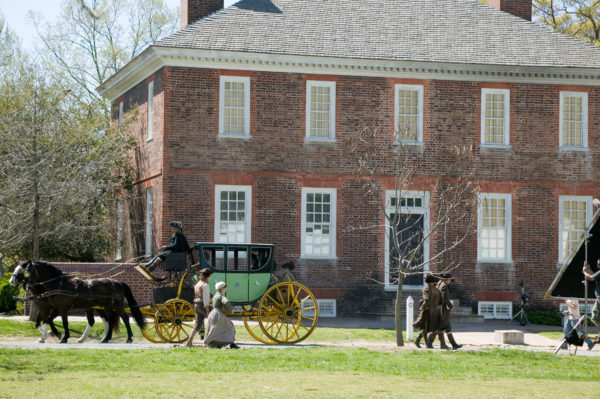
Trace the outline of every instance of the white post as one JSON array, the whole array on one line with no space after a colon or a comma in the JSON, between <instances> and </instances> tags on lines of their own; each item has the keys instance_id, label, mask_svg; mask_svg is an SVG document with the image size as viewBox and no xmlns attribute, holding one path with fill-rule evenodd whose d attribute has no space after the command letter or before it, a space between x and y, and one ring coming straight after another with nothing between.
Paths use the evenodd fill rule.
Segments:
<instances>
[{"instance_id":1,"label":"white post","mask_svg":"<svg viewBox=\"0 0 600 399\"><path fill-rule=\"evenodd\" d=\"M413 334L414 336L413 327L413 317L414 301L411 295L407 298L406 307L406 326L407 340L413 340Z\"/></svg>"}]
</instances>

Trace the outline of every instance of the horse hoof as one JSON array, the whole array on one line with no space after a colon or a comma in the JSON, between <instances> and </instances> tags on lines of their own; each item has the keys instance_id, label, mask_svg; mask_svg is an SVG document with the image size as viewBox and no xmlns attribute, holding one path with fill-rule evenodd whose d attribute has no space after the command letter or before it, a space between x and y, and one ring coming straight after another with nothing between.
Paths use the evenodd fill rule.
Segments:
<instances>
[{"instance_id":1,"label":"horse hoof","mask_svg":"<svg viewBox=\"0 0 600 399\"><path fill-rule=\"evenodd\" d=\"M129 344L133 342L133 340L131 339L127 339L126 342L127 343Z\"/></svg>"},{"instance_id":2,"label":"horse hoof","mask_svg":"<svg viewBox=\"0 0 600 399\"><path fill-rule=\"evenodd\" d=\"M67 344L67 339L63 339L58 343L63 344Z\"/></svg>"},{"instance_id":3,"label":"horse hoof","mask_svg":"<svg viewBox=\"0 0 600 399\"><path fill-rule=\"evenodd\" d=\"M38 341L40 343L45 343L45 340L40 338Z\"/></svg>"},{"instance_id":4,"label":"horse hoof","mask_svg":"<svg viewBox=\"0 0 600 399\"><path fill-rule=\"evenodd\" d=\"M105 344L109 342L108 340L102 340L101 343Z\"/></svg>"},{"instance_id":5,"label":"horse hoof","mask_svg":"<svg viewBox=\"0 0 600 399\"><path fill-rule=\"evenodd\" d=\"M80 339L78 340L77 341L78 344L84 343L84 340Z\"/></svg>"}]
</instances>

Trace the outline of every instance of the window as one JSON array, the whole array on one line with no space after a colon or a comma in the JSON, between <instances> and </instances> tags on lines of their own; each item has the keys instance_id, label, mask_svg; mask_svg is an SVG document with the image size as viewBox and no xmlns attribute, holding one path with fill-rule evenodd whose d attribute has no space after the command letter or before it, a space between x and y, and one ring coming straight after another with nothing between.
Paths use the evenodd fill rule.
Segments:
<instances>
[{"instance_id":1,"label":"window","mask_svg":"<svg viewBox=\"0 0 600 399\"><path fill-rule=\"evenodd\" d=\"M122 243L122 199L118 197L117 201L116 218L116 249L115 260L120 260L122 257L122 249L121 251Z\"/></svg>"},{"instance_id":2,"label":"window","mask_svg":"<svg viewBox=\"0 0 600 399\"><path fill-rule=\"evenodd\" d=\"M478 261L505 262L511 262L511 194L479 194L478 224Z\"/></svg>"},{"instance_id":3,"label":"window","mask_svg":"<svg viewBox=\"0 0 600 399\"><path fill-rule=\"evenodd\" d=\"M221 243L249 243L251 240L251 186L231 186L217 185L215 188L215 241Z\"/></svg>"},{"instance_id":4,"label":"window","mask_svg":"<svg viewBox=\"0 0 600 399\"><path fill-rule=\"evenodd\" d=\"M478 301L478 315L482 316L486 319L512 319L512 302L496 302Z\"/></svg>"},{"instance_id":5,"label":"window","mask_svg":"<svg viewBox=\"0 0 600 399\"><path fill-rule=\"evenodd\" d=\"M592 197L559 196L559 229L559 262L565 262L573 250L577 250L585 233L587 225L591 222L592 214Z\"/></svg>"},{"instance_id":6,"label":"window","mask_svg":"<svg viewBox=\"0 0 600 399\"><path fill-rule=\"evenodd\" d=\"M153 124L153 108L154 86L154 81L150 81L148 85L148 98L147 102L148 106L148 117L147 126L148 124L147 133L147 141L148 141L152 140L153 136L153 130L152 132Z\"/></svg>"},{"instance_id":7,"label":"window","mask_svg":"<svg viewBox=\"0 0 600 399\"><path fill-rule=\"evenodd\" d=\"M567 148L587 148L588 99L588 94L580 92L560 92L560 120L559 124L560 136L560 147Z\"/></svg>"},{"instance_id":8,"label":"window","mask_svg":"<svg viewBox=\"0 0 600 399\"><path fill-rule=\"evenodd\" d=\"M394 240L394 228L387 222L385 227L386 231L384 275L385 288L389 290L397 290L397 282L401 261L410 256L417 250L415 263L425 265L419 273L404 276L403 289L410 290L422 289L424 282L424 275L429 269L427 262L429 258L429 240L424 238L429 230L429 199L430 193L425 191L409 191L387 190L386 195L386 214L398 223L395 229L397 236L397 241Z\"/></svg>"},{"instance_id":9,"label":"window","mask_svg":"<svg viewBox=\"0 0 600 399\"><path fill-rule=\"evenodd\" d=\"M152 232L153 228L152 223L153 225L152 203L153 205L152 188L150 187L146 189L146 209L145 238L145 255L150 256L152 253Z\"/></svg>"},{"instance_id":10,"label":"window","mask_svg":"<svg viewBox=\"0 0 600 399\"><path fill-rule=\"evenodd\" d=\"M219 119L219 135L226 136L249 136L250 132L250 77L241 77L221 76L220 81L220 96Z\"/></svg>"},{"instance_id":11,"label":"window","mask_svg":"<svg viewBox=\"0 0 600 399\"><path fill-rule=\"evenodd\" d=\"M423 143L423 86L413 85L398 85L395 85L395 128L396 140L408 143Z\"/></svg>"},{"instance_id":12,"label":"window","mask_svg":"<svg viewBox=\"0 0 600 399\"><path fill-rule=\"evenodd\" d=\"M306 114L306 138L312 140L335 140L335 102L336 82L311 81L307 81Z\"/></svg>"},{"instance_id":13,"label":"window","mask_svg":"<svg viewBox=\"0 0 600 399\"><path fill-rule=\"evenodd\" d=\"M493 146L508 146L510 142L509 139L509 120L510 114L509 110L510 105L509 101L510 91L506 89L482 89L481 132L481 144Z\"/></svg>"},{"instance_id":14,"label":"window","mask_svg":"<svg viewBox=\"0 0 600 399\"><path fill-rule=\"evenodd\" d=\"M124 111L123 101L120 101L119 104L118 118L118 122L119 126L122 126L123 122L123 109Z\"/></svg>"},{"instance_id":15,"label":"window","mask_svg":"<svg viewBox=\"0 0 600 399\"><path fill-rule=\"evenodd\" d=\"M310 188L302 188L302 195L301 249L301 256L305 258L335 258L336 254L336 189Z\"/></svg>"}]
</instances>

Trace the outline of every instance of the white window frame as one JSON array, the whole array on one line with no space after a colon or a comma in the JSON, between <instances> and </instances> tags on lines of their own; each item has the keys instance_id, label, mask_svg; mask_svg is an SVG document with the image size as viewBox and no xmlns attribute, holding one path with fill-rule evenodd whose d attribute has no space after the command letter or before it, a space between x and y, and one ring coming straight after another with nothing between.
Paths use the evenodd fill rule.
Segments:
<instances>
[{"instance_id":1,"label":"white window frame","mask_svg":"<svg viewBox=\"0 0 600 399\"><path fill-rule=\"evenodd\" d=\"M215 199L214 230L214 241L219 243L220 235L219 233L220 229L220 214L221 210L220 197L223 191L230 191L245 192L245 205L246 217L245 236L246 240L244 242L226 243L229 244L236 244L251 243L252 219L252 186L240 185L215 185Z\"/></svg>"},{"instance_id":2,"label":"white window frame","mask_svg":"<svg viewBox=\"0 0 600 399\"><path fill-rule=\"evenodd\" d=\"M498 319L511 320L513 317L513 306L512 302L508 301L478 301L478 315L482 316L486 319ZM482 305L493 305L493 311L491 315L487 313L483 314L482 311ZM500 305L504 306L508 306L509 310L509 315L504 315L497 311L497 309Z\"/></svg>"},{"instance_id":3,"label":"white window frame","mask_svg":"<svg viewBox=\"0 0 600 399\"><path fill-rule=\"evenodd\" d=\"M564 208L564 201L586 201L586 219L585 223L586 227L591 223L593 215L593 196L559 196L559 231L558 238L559 236L558 247L558 263L563 264L568 258L569 254L563 254L562 251L563 232Z\"/></svg>"},{"instance_id":4,"label":"white window frame","mask_svg":"<svg viewBox=\"0 0 600 399\"><path fill-rule=\"evenodd\" d=\"M153 113L154 105L153 107L154 91L154 81L148 82L148 94L147 105L148 109L147 110L148 114L147 125L147 141L151 141L153 138Z\"/></svg>"},{"instance_id":5,"label":"white window frame","mask_svg":"<svg viewBox=\"0 0 600 399\"><path fill-rule=\"evenodd\" d=\"M409 144L423 144L423 131L424 87L423 85L412 85L396 84L394 91L394 126L395 142ZM399 91L403 90L417 91L418 104L417 105L418 109L417 118L417 140L400 140L398 137L399 107L398 101Z\"/></svg>"},{"instance_id":6,"label":"white window frame","mask_svg":"<svg viewBox=\"0 0 600 399\"><path fill-rule=\"evenodd\" d=\"M123 101L121 101L119 102L118 119L118 124L120 128L123 124L123 118L124 106Z\"/></svg>"},{"instance_id":7,"label":"white window frame","mask_svg":"<svg viewBox=\"0 0 600 399\"><path fill-rule=\"evenodd\" d=\"M386 190L386 211L387 216L399 209L401 213L414 214L420 214L424 215L423 224L424 236L429 235L430 225L430 192L413 190L408 191ZM387 291L397 291L397 284L390 284L390 259L389 254L390 250L389 237L389 231L390 227L386 218L384 229L385 241L384 274L384 289ZM399 193L401 198L422 198L422 207L412 207L392 206L392 198L398 197ZM423 248L425 265L423 269L423 273L429 272L430 246L430 241L428 237L424 243ZM403 284L403 290L410 291L417 291L423 288L425 284L417 285L409 285Z\"/></svg>"},{"instance_id":8,"label":"white window frame","mask_svg":"<svg viewBox=\"0 0 600 399\"><path fill-rule=\"evenodd\" d=\"M588 92L582 92L560 91L559 122L559 148L562 149L575 150L580 149L580 150L588 148ZM582 99L582 146L571 146L563 145L563 141L564 105L564 101L565 97L578 97Z\"/></svg>"},{"instance_id":9,"label":"white window frame","mask_svg":"<svg viewBox=\"0 0 600 399\"><path fill-rule=\"evenodd\" d=\"M146 210L145 233L145 255L148 256L152 255L152 245L153 219L153 190L151 186L146 189Z\"/></svg>"},{"instance_id":10,"label":"white window frame","mask_svg":"<svg viewBox=\"0 0 600 399\"><path fill-rule=\"evenodd\" d=\"M308 259L337 259L336 246L337 213L337 189L333 188L315 188L303 187L301 193L302 197L301 202L301 258ZM306 242L306 222L307 196L309 193L318 194L329 194L331 202L330 207L330 243L329 254L323 255L308 254L305 250Z\"/></svg>"},{"instance_id":11,"label":"white window frame","mask_svg":"<svg viewBox=\"0 0 600 399\"><path fill-rule=\"evenodd\" d=\"M122 229L123 225L122 214L122 198L117 198L116 214L117 212L116 219L116 241L115 260L122 260Z\"/></svg>"},{"instance_id":12,"label":"white window frame","mask_svg":"<svg viewBox=\"0 0 600 399\"><path fill-rule=\"evenodd\" d=\"M498 147L510 147L510 89L500 89L482 88L481 99L481 135L480 133L481 146ZM504 94L504 120L503 129L504 133L503 138L503 143L485 143L485 122L486 100L485 101L486 94Z\"/></svg>"},{"instance_id":13,"label":"white window frame","mask_svg":"<svg viewBox=\"0 0 600 399\"><path fill-rule=\"evenodd\" d=\"M336 140L336 86L336 81L320 81L308 80L306 83L306 133L305 140L310 141L321 141L331 142ZM314 137L310 135L310 131L311 121L310 117L311 109L311 87L330 87L330 104L329 127L329 137Z\"/></svg>"},{"instance_id":14,"label":"white window frame","mask_svg":"<svg viewBox=\"0 0 600 399\"><path fill-rule=\"evenodd\" d=\"M250 131L250 77L228 76L221 75L220 78L219 112L219 136L224 137L250 137ZM225 83L229 82L236 83L244 83L244 130L243 134L227 132L225 132L225 121L224 117L225 103Z\"/></svg>"},{"instance_id":15,"label":"white window frame","mask_svg":"<svg viewBox=\"0 0 600 399\"><path fill-rule=\"evenodd\" d=\"M478 197L478 206L477 213L478 211L477 234L477 261L484 263L512 263L512 194L496 193L481 193ZM505 215L505 231L506 243L505 258L483 258L481 254L482 253L481 242L482 220L483 222L482 203L484 198L497 199L504 199L506 204Z\"/></svg>"}]
</instances>

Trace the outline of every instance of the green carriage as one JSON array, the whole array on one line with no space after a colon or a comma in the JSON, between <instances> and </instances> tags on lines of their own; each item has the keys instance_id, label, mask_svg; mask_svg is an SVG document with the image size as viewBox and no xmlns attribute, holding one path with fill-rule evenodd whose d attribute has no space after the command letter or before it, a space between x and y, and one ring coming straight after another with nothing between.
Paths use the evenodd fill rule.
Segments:
<instances>
[{"instance_id":1,"label":"green carriage","mask_svg":"<svg viewBox=\"0 0 600 399\"><path fill-rule=\"evenodd\" d=\"M226 295L235 307L232 315L243 318L246 329L258 341L269 344L286 343L290 344L300 342L309 336L316 326L318 318L318 308L316 299L310 290L305 286L288 278L281 280L273 273L276 266L274 259L274 244L241 244L197 243L192 247L199 262L191 267L167 267L170 283L165 287L153 289L153 304L142 307L142 313L146 316L148 323L143 335L152 342L184 342L195 325L195 316L190 295L193 282L197 281L196 273L199 269L208 268L214 271L210 283L211 295L214 295L216 282L225 281L228 287ZM144 275L142 268L137 269Z\"/></svg>"}]
</instances>

